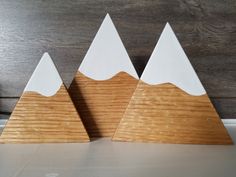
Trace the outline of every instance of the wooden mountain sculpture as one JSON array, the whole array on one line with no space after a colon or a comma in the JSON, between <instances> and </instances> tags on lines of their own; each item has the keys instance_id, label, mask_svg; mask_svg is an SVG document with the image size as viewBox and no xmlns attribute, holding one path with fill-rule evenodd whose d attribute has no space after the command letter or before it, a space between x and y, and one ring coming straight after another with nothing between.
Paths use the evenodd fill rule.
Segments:
<instances>
[{"instance_id":1,"label":"wooden mountain sculpture","mask_svg":"<svg viewBox=\"0 0 236 177\"><path fill-rule=\"evenodd\" d=\"M228 133L213 106L202 85L184 52L169 24L167 24L163 31L159 40L142 75L140 80L121 121L113 137L113 140L122 141L156 142L162 143L195 144L231 144L233 143Z\"/></svg>"},{"instance_id":2,"label":"wooden mountain sculpture","mask_svg":"<svg viewBox=\"0 0 236 177\"><path fill-rule=\"evenodd\" d=\"M89 138L75 107L58 73L58 72L49 55L46 52L43 56L28 83L25 89L2 133L0 139L0 143L56 143L79 142L88 142Z\"/></svg>"},{"instance_id":3,"label":"wooden mountain sculpture","mask_svg":"<svg viewBox=\"0 0 236 177\"><path fill-rule=\"evenodd\" d=\"M138 76L126 51L109 15L107 14L90 47L78 70L78 71L69 89L69 91L74 102L82 119L90 137L112 137L118 124L119 123L138 82Z\"/></svg>"}]
</instances>

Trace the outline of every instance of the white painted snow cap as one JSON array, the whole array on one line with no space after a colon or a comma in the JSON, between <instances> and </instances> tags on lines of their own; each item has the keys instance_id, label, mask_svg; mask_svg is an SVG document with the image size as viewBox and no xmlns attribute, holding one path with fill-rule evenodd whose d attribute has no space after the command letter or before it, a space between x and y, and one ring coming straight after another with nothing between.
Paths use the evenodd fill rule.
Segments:
<instances>
[{"instance_id":1,"label":"white painted snow cap","mask_svg":"<svg viewBox=\"0 0 236 177\"><path fill-rule=\"evenodd\" d=\"M118 33L108 13L107 14L94 39L88 51L78 70L86 76L95 80L106 80L111 78L119 72L123 71L127 73L137 79L139 78L135 69L120 38Z\"/></svg>"},{"instance_id":2,"label":"white painted snow cap","mask_svg":"<svg viewBox=\"0 0 236 177\"><path fill-rule=\"evenodd\" d=\"M206 92L200 81L191 64L180 44L169 24L167 23L161 35L147 64L141 77L142 81L149 84L154 85L166 83L171 83L188 93L188 94L196 96L206 94Z\"/></svg>"},{"instance_id":3,"label":"white painted snow cap","mask_svg":"<svg viewBox=\"0 0 236 177\"><path fill-rule=\"evenodd\" d=\"M51 96L55 95L60 88L63 82L51 58L48 53L44 53L40 61L32 75L24 91L24 92L29 91L37 92L38 93L45 96Z\"/></svg>"}]
</instances>

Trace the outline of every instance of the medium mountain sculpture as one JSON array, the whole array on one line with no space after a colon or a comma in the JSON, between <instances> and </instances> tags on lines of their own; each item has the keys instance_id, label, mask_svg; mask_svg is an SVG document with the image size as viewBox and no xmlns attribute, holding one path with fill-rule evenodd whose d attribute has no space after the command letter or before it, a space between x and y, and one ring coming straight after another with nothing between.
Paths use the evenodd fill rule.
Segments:
<instances>
[{"instance_id":1,"label":"medium mountain sculpture","mask_svg":"<svg viewBox=\"0 0 236 177\"><path fill-rule=\"evenodd\" d=\"M78 111L87 130L90 137L112 137L118 124L120 121L137 84L139 78L122 42L109 15L107 14L94 39L85 57L82 62L74 79L69 89L72 98L75 104L78 108Z\"/></svg>"}]
</instances>

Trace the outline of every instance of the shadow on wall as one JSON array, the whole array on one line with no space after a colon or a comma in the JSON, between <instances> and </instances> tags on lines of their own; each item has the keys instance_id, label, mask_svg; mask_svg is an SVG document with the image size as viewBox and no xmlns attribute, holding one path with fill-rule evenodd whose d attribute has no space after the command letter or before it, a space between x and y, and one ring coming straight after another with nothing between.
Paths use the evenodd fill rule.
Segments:
<instances>
[{"instance_id":1,"label":"shadow on wall","mask_svg":"<svg viewBox=\"0 0 236 177\"><path fill-rule=\"evenodd\" d=\"M97 132L97 136L100 137L102 136L96 123L94 119L94 117L91 110L89 108L87 104L85 99L83 97L80 89L76 83L75 80L73 80L71 85L68 90L71 98L76 108L85 127L86 131L87 131L91 141L98 139L93 137L90 135L94 132L90 132L89 128L88 130L88 125L93 125L94 130ZM86 109L86 113L80 111L79 107L81 106L82 104L84 108L85 111ZM79 101L78 99L71 96L72 95L79 95ZM88 119L83 119L86 117Z\"/></svg>"},{"instance_id":2,"label":"shadow on wall","mask_svg":"<svg viewBox=\"0 0 236 177\"><path fill-rule=\"evenodd\" d=\"M148 61L150 57L151 56L135 56L131 58L131 60L137 72L139 77L141 77L142 74L144 69L145 68Z\"/></svg>"},{"instance_id":3,"label":"shadow on wall","mask_svg":"<svg viewBox=\"0 0 236 177\"><path fill-rule=\"evenodd\" d=\"M11 114L11 113L5 111L4 108L4 102L3 104L4 99L0 99L0 136L2 132L2 131L5 126L5 125ZM0 93L2 91L1 88L1 83L0 86Z\"/></svg>"}]
</instances>

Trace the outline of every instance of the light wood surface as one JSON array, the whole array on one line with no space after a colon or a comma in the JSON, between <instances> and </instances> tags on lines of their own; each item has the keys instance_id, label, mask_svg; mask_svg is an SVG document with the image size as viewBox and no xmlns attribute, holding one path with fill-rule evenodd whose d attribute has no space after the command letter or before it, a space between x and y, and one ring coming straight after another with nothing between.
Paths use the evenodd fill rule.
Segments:
<instances>
[{"instance_id":1,"label":"light wood surface","mask_svg":"<svg viewBox=\"0 0 236 177\"><path fill-rule=\"evenodd\" d=\"M235 177L235 166L236 146L228 146L216 145L212 146L192 145L145 143L112 142L109 138L101 138L88 144L86 143L47 144L21 145L10 144L0 145L0 155L1 159L0 172L0 177ZM236 125L225 125L235 141L236 139Z\"/></svg>"},{"instance_id":2,"label":"light wood surface","mask_svg":"<svg viewBox=\"0 0 236 177\"><path fill-rule=\"evenodd\" d=\"M69 90L71 95L72 99L77 107L80 115L82 119L90 137L112 137L118 124L120 121L124 112L133 93L137 85L138 80L127 74L128 73L121 72L116 75L112 78L108 80L98 81L91 79L78 72Z\"/></svg>"},{"instance_id":3,"label":"light wood surface","mask_svg":"<svg viewBox=\"0 0 236 177\"><path fill-rule=\"evenodd\" d=\"M58 92L54 96L46 97L34 92L24 92L22 96L16 106L8 122L1 135L0 140L1 143L54 143L77 142L88 142L89 138L81 120L71 99L64 85L62 85Z\"/></svg>"},{"instance_id":4,"label":"light wood surface","mask_svg":"<svg viewBox=\"0 0 236 177\"><path fill-rule=\"evenodd\" d=\"M189 144L232 144L232 141L228 133L214 108L207 95L197 96L192 96L171 84L149 85L141 81L140 81L135 91L124 115L114 135L113 140L122 141L132 141L149 142Z\"/></svg>"}]
</instances>

